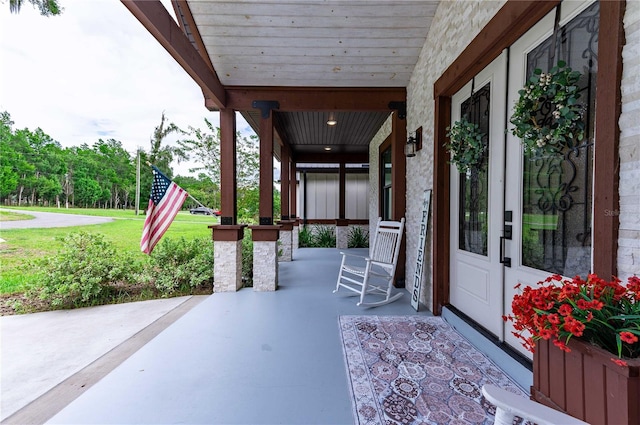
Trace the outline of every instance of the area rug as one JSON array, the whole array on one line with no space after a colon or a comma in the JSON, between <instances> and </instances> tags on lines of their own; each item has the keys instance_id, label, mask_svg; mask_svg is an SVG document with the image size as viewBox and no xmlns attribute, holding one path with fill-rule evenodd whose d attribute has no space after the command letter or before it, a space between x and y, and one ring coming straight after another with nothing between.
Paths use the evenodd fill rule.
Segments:
<instances>
[{"instance_id":1,"label":"area rug","mask_svg":"<svg viewBox=\"0 0 640 425\"><path fill-rule=\"evenodd\" d=\"M356 424L493 424L495 408L482 397L481 388L487 382L526 397L525 393L489 359L479 351L440 317L416 316L341 316L339 320Z\"/></svg>"}]
</instances>

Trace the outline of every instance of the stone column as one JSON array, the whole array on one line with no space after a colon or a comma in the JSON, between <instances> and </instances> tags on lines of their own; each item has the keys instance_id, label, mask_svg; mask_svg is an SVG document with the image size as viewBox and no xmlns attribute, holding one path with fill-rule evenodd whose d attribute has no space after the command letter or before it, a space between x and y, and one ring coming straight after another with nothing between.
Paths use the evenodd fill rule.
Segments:
<instances>
[{"instance_id":1,"label":"stone column","mask_svg":"<svg viewBox=\"0 0 640 425\"><path fill-rule=\"evenodd\" d=\"M292 241L292 248L294 249L298 249L299 247L299 219L295 218L293 220Z\"/></svg>"},{"instance_id":2,"label":"stone column","mask_svg":"<svg viewBox=\"0 0 640 425\"><path fill-rule=\"evenodd\" d=\"M288 220L283 220L276 223L281 226L279 234L278 245L278 250L279 254L278 257L279 261L292 261L292 242L293 225L294 221Z\"/></svg>"},{"instance_id":3,"label":"stone column","mask_svg":"<svg viewBox=\"0 0 640 425\"><path fill-rule=\"evenodd\" d=\"M349 224L349 220L343 219L336 219L336 247L339 249L347 249L348 247Z\"/></svg>"},{"instance_id":4,"label":"stone column","mask_svg":"<svg viewBox=\"0 0 640 425\"><path fill-rule=\"evenodd\" d=\"M213 232L214 254L214 292L234 292L242 288L242 241L246 225L214 225L209 227Z\"/></svg>"},{"instance_id":5,"label":"stone column","mask_svg":"<svg viewBox=\"0 0 640 425\"><path fill-rule=\"evenodd\" d=\"M262 225L260 226L251 226L253 243L253 287L254 291L276 291L278 283L278 248L277 243L279 236L280 225Z\"/></svg>"}]
</instances>

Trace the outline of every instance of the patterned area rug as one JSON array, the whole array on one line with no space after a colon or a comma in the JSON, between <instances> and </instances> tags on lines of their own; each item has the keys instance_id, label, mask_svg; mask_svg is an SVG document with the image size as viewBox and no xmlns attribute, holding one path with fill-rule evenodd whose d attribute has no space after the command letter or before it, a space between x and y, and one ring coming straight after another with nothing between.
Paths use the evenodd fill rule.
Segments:
<instances>
[{"instance_id":1,"label":"patterned area rug","mask_svg":"<svg viewBox=\"0 0 640 425\"><path fill-rule=\"evenodd\" d=\"M493 424L495 408L482 397L481 388L485 383L491 383L526 397L528 396L488 358L478 351L463 337L441 318L421 316L340 316L340 326L356 424Z\"/></svg>"}]
</instances>

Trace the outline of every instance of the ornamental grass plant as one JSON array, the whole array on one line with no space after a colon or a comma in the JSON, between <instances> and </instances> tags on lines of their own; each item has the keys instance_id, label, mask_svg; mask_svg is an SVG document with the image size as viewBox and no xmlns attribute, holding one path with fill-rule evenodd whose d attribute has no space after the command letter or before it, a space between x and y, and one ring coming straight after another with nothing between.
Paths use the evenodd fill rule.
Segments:
<instances>
[{"instance_id":1,"label":"ornamental grass plant","mask_svg":"<svg viewBox=\"0 0 640 425\"><path fill-rule=\"evenodd\" d=\"M631 276L625 286L617 277L608 282L594 274L589 274L585 280L578 276L568 279L558 275L553 275L538 283L538 287L524 287L521 293L514 296L512 304L512 314L502 318L513 323L515 336L521 340L524 347L531 352L535 352L535 341L540 339L549 340L558 348L567 352L571 351L567 344L574 337L590 342L617 356L611 360L622 367L628 365L625 360L640 357L640 277Z\"/></svg>"}]
</instances>

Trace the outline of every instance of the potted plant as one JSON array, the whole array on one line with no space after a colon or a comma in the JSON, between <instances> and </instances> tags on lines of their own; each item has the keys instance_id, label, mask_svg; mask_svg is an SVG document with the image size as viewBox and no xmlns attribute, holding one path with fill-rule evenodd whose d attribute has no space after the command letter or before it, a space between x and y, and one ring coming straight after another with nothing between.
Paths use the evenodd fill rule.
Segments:
<instances>
[{"instance_id":1,"label":"potted plant","mask_svg":"<svg viewBox=\"0 0 640 425\"><path fill-rule=\"evenodd\" d=\"M534 156L541 156L560 153L567 147L577 146L585 137L585 126L582 116L585 108L578 100L580 96L580 89L578 83L583 74L568 67L564 61L560 61L545 74L541 69L536 69L523 88L519 92L520 97L516 104L510 121L514 126L512 133L522 141L525 152Z\"/></svg>"},{"instance_id":2,"label":"potted plant","mask_svg":"<svg viewBox=\"0 0 640 425\"><path fill-rule=\"evenodd\" d=\"M467 120L465 116L462 119L453 123L450 127L447 127L447 136L449 140L444 146L451 155L450 162L456 165L460 173L465 173L472 168L479 168L482 164L485 158L486 152L486 144L483 140L485 134L481 132L478 125Z\"/></svg>"},{"instance_id":3,"label":"potted plant","mask_svg":"<svg viewBox=\"0 0 640 425\"><path fill-rule=\"evenodd\" d=\"M624 285L618 278L608 281L590 273L585 280L578 276L568 279L555 274L538 283L538 287L526 287L512 299L512 313L503 319L512 323L515 330L513 334L522 341L524 347L534 353L534 384L531 390L533 399L591 423L607 424L640 423L640 278L632 275Z\"/></svg>"}]
</instances>

